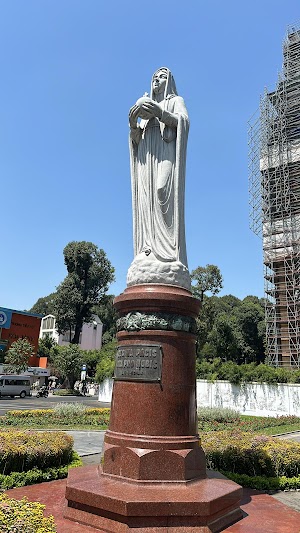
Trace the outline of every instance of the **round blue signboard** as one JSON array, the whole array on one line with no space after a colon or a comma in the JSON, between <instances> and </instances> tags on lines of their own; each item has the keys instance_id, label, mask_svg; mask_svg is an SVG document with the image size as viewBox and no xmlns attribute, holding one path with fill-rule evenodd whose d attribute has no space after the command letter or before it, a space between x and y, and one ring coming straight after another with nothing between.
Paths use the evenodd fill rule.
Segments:
<instances>
[{"instance_id":1,"label":"round blue signboard","mask_svg":"<svg viewBox=\"0 0 300 533\"><path fill-rule=\"evenodd\" d=\"M0 311L0 327L2 327L6 323L8 319L6 313L4 311Z\"/></svg>"}]
</instances>

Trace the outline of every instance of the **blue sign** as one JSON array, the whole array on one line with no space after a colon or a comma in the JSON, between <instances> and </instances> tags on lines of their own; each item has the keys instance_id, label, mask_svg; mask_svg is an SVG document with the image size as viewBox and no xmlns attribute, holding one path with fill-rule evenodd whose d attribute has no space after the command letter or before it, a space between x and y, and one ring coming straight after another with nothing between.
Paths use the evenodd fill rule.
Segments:
<instances>
[{"instance_id":1,"label":"blue sign","mask_svg":"<svg viewBox=\"0 0 300 533\"><path fill-rule=\"evenodd\" d=\"M82 371L85 371L86 369L86 364L83 364L82 367Z\"/></svg>"},{"instance_id":2,"label":"blue sign","mask_svg":"<svg viewBox=\"0 0 300 533\"><path fill-rule=\"evenodd\" d=\"M9 329L11 324L12 315L12 311L8 310L4 308L0 308L0 328Z\"/></svg>"}]
</instances>

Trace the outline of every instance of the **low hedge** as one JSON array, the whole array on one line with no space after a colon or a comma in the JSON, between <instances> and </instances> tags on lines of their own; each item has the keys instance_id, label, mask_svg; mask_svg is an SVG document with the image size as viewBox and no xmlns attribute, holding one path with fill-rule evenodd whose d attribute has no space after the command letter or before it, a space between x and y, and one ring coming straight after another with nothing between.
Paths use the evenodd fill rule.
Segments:
<instances>
[{"instance_id":1,"label":"low hedge","mask_svg":"<svg viewBox=\"0 0 300 533\"><path fill-rule=\"evenodd\" d=\"M244 432L257 432L262 433L272 427L274 434L277 434L288 428L289 433L291 431L300 429L300 417L292 415L287 415L276 417L258 417L241 415L232 410L220 408L205 408L199 408L198 413L198 427L200 433L205 432L227 430L227 431L238 430Z\"/></svg>"},{"instance_id":2,"label":"low hedge","mask_svg":"<svg viewBox=\"0 0 300 533\"><path fill-rule=\"evenodd\" d=\"M30 426L38 428L40 423L44 426L60 427L76 425L80 424L97 428L102 427L100 426L108 427L110 413L110 409L106 408L88 408L84 406L82 410L82 404L66 404L61 404L52 409L22 410L9 411L4 415L0 417L0 426L5 427L9 426L14 427L26 427Z\"/></svg>"},{"instance_id":3,"label":"low hedge","mask_svg":"<svg viewBox=\"0 0 300 533\"><path fill-rule=\"evenodd\" d=\"M300 383L300 369L291 369L273 367L267 364L259 364L251 363L239 365L233 361L223 362L220 358L216 358L211 361L196 361L196 373L197 379L204 379L213 382L217 380L227 380L234 384L254 382L273 384L286 383Z\"/></svg>"},{"instance_id":4,"label":"low hedge","mask_svg":"<svg viewBox=\"0 0 300 533\"><path fill-rule=\"evenodd\" d=\"M29 470L35 467L42 469L70 464L72 459L73 445L73 438L63 432L32 431L28 430L23 431L12 429L7 430L0 430L0 473L4 474L8 474L12 472L21 472Z\"/></svg>"},{"instance_id":5,"label":"low hedge","mask_svg":"<svg viewBox=\"0 0 300 533\"><path fill-rule=\"evenodd\" d=\"M281 440L263 435L255 435L234 431L231 432L225 431L207 433L203 435L203 448L206 454L207 465L210 469L254 476L278 477L285 476L289 478L300 476L300 444L298 443L286 440Z\"/></svg>"},{"instance_id":6,"label":"low hedge","mask_svg":"<svg viewBox=\"0 0 300 533\"><path fill-rule=\"evenodd\" d=\"M67 478L69 468L81 466L83 462L77 453L73 451L71 458L71 462L67 465L47 468L42 470L36 467L25 472L12 472L8 475L0 474L0 489L5 490L43 482Z\"/></svg>"},{"instance_id":7,"label":"low hedge","mask_svg":"<svg viewBox=\"0 0 300 533\"><path fill-rule=\"evenodd\" d=\"M78 391L73 389L62 389L58 388L60 389L54 389L53 394L53 395L58 396L79 396L82 394Z\"/></svg>"},{"instance_id":8,"label":"low hedge","mask_svg":"<svg viewBox=\"0 0 300 533\"><path fill-rule=\"evenodd\" d=\"M215 422L227 424L228 423L233 423L235 424L240 421L241 417L240 413L234 409L219 407L199 407L197 413L199 422Z\"/></svg>"},{"instance_id":9,"label":"low hedge","mask_svg":"<svg viewBox=\"0 0 300 533\"><path fill-rule=\"evenodd\" d=\"M289 478L285 476L276 477L256 476L251 476L244 474L239 474L231 472L221 471L226 477L237 483L242 486L258 490L273 491L283 490L287 491L292 490L300 490L300 476L296 476Z\"/></svg>"},{"instance_id":10,"label":"low hedge","mask_svg":"<svg viewBox=\"0 0 300 533\"><path fill-rule=\"evenodd\" d=\"M0 529L1 533L55 533L56 529L53 516L45 517L43 513L46 506L36 502L30 502L25 498L18 500L10 498L4 494L0 494Z\"/></svg>"}]
</instances>

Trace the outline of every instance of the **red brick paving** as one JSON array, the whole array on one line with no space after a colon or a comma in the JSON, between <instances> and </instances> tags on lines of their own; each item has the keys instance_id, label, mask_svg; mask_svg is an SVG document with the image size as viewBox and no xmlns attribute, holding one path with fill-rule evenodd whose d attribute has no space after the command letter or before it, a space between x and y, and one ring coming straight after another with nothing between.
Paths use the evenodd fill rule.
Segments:
<instances>
[{"instance_id":1,"label":"red brick paving","mask_svg":"<svg viewBox=\"0 0 300 533\"><path fill-rule=\"evenodd\" d=\"M223 531L229 533L300 533L300 513L277 501L269 495L248 489L244 489L244 494L241 506L246 516L240 521ZM63 518L63 511L65 503L64 497L66 484L66 480L58 480L25 487L18 488L7 491L8 496L19 499L25 496L31 501L38 501L46 505L45 515L53 514L57 527L57 533L97 533L94 528L80 524L76 522L71 522Z\"/></svg>"}]
</instances>

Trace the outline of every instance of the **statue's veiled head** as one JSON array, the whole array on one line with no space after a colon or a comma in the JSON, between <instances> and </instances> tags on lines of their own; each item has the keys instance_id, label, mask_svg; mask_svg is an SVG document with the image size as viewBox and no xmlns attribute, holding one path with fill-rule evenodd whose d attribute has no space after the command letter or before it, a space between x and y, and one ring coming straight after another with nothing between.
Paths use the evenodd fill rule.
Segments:
<instances>
[{"instance_id":1,"label":"statue's veiled head","mask_svg":"<svg viewBox=\"0 0 300 533\"><path fill-rule=\"evenodd\" d=\"M157 95L163 95L164 99L171 95L177 95L177 93L175 81L171 72L167 67L161 67L154 73L152 77L151 90L151 98L156 101Z\"/></svg>"}]
</instances>

